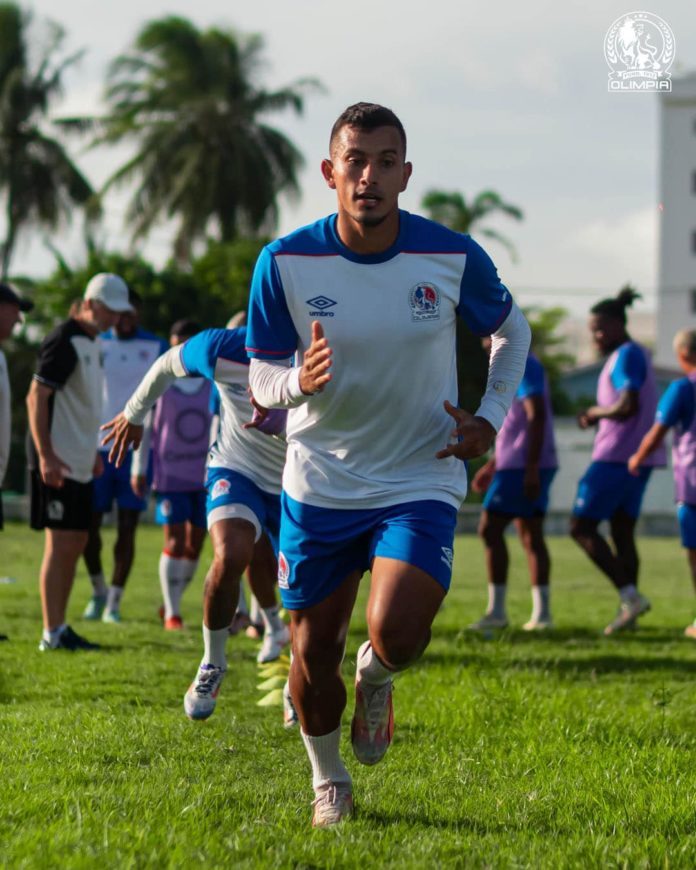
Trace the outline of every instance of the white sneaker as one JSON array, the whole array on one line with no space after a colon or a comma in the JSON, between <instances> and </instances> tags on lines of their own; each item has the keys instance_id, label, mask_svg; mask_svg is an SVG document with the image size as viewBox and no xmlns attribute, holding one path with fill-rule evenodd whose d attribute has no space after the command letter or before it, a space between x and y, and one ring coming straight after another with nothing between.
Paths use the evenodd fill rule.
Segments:
<instances>
[{"instance_id":1,"label":"white sneaker","mask_svg":"<svg viewBox=\"0 0 696 870\"><path fill-rule=\"evenodd\" d=\"M293 728L299 721L298 715L290 694L289 685L289 680L286 680L283 690L283 711L284 727L287 729Z\"/></svg>"},{"instance_id":2,"label":"white sneaker","mask_svg":"<svg viewBox=\"0 0 696 870\"><path fill-rule=\"evenodd\" d=\"M532 618L522 626L523 630L530 632L537 631L543 631L552 630L554 627L553 623L550 617L542 618L533 616Z\"/></svg>"},{"instance_id":3,"label":"white sneaker","mask_svg":"<svg viewBox=\"0 0 696 870\"><path fill-rule=\"evenodd\" d=\"M352 787L351 783L335 783L328 781L315 789L316 797L312 804L314 809L312 827L327 827L335 825L353 817L353 809Z\"/></svg>"},{"instance_id":4,"label":"white sneaker","mask_svg":"<svg viewBox=\"0 0 696 870\"><path fill-rule=\"evenodd\" d=\"M207 719L214 712L216 701L226 670L210 664L204 664L199 667L196 678L187 691L184 698L184 708L187 716L193 720L200 720Z\"/></svg>"},{"instance_id":5,"label":"white sneaker","mask_svg":"<svg viewBox=\"0 0 696 870\"><path fill-rule=\"evenodd\" d=\"M508 627L508 621L506 617L496 617L490 614L485 614L482 618L468 626L469 630L479 631L486 629L503 629Z\"/></svg>"},{"instance_id":6,"label":"white sneaker","mask_svg":"<svg viewBox=\"0 0 696 870\"><path fill-rule=\"evenodd\" d=\"M636 619L651 609L650 601L643 595L637 594L633 599L621 601L617 615L613 621L604 629L604 635L608 636L626 629L634 628Z\"/></svg>"},{"instance_id":7,"label":"white sneaker","mask_svg":"<svg viewBox=\"0 0 696 870\"><path fill-rule=\"evenodd\" d=\"M261 648L257 656L257 663L262 664L272 662L279 658L284 648L290 642L290 630L284 623L278 630L271 632L267 632L264 636Z\"/></svg>"}]
</instances>

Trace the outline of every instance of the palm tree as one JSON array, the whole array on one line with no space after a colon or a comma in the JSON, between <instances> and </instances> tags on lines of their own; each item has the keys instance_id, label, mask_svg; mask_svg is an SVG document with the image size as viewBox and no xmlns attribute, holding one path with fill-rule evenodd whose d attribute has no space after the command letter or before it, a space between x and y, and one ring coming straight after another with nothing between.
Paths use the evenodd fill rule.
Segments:
<instances>
[{"instance_id":1,"label":"palm tree","mask_svg":"<svg viewBox=\"0 0 696 870\"><path fill-rule=\"evenodd\" d=\"M84 129L90 125L97 131L92 145L134 140L137 146L136 154L113 174L104 187L136 181L138 186L125 215L135 239L146 236L156 221L164 218L178 221L173 251L179 260L188 260L193 243L214 231L220 240L229 241L242 232L273 232L277 219L279 194L298 195L297 173L303 161L300 153L287 137L264 121L266 115L290 108L300 114L303 108L303 90L318 83L310 80L299 81L278 91L267 91L256 84L264 41L257 35L247 36L216 28L200 31L189 21L176 16L148 22L139 33L131 52L116 59L109 69L106 94L109 112L101 119L64 119L64 123Z\"/></svg>"},{"instance_id":2,"label":"palm tree","mask_svg":"<svg viewBox=\"0 0 696 870\"><path fill-rule=\"evenodd\" d=\"M516 260L516 252L514 246L506 237L494 230L480 226L481 221L495 212L501 212L517 220L523 220L523 213L521 209L504 201L496 192L488 190L480 193L468 202L460 193L437 190L430 190L423 196L422 205L432 219L445 225L458 232L469 233L476 229L478 234L497 241L506 247L512 259Z\"/></svg>"},{"instance_id":3,"label":"palm tree","mask_svg":"<svg viewBox=\"0 0 696 870\"><path fill-rule=\"evenodd\" d=\"M0 273L3 279L7 276L18 234L28 226L40 225L54 230L64 220L69 220L73 205L91 206L92 188L58 142L42 131L41 124L46 116L51 100L59 94L63 71L78 59L79 53L59 61L53 60L63 40L63 32L57 25L49 24L43 47L32 44L31 49L40 49L37 63L30 65L29 31L31 16L21 11L14 3L0 4L0 191L4 199L7 224L0 262Z\"/></svg>"}]
</instances>

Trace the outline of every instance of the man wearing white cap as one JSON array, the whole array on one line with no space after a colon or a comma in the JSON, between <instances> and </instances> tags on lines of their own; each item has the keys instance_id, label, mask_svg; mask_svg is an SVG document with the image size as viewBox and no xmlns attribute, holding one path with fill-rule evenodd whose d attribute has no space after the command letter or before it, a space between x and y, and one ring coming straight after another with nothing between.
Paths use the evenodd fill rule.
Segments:
<instances>
[{"instance_id":1,"label":"man wearing white cap","mask_svg":"<svg viewBox=\"0 0 696 870\"><path fill-rule=\"evenodd\" d=\"M36 370L27 398L32 445L28 462L32 472L31 527L45 531L45 546L40 578L44 630L39 648L44 651L56 649L95 649L96 645L77 635L65 622L67 606L74 579L76 564L85 546L92 509L92 479L100 473L97 451L97 435L101 417L103 374L97 335L113 326L122 312L131 310L126 283L115 274L99 273L89 281L77 314L59 325L41 343Z\"/></svg>"}]
</instances>

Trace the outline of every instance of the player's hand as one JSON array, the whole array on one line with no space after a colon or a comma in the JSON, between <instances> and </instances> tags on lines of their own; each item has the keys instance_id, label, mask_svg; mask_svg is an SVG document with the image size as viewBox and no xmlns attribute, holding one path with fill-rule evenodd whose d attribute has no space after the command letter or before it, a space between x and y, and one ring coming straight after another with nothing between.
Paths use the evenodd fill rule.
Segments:
<instances>
[{"instance_id":1,"label":"player's hand","mask_svg":"<svg viewBox=\"0 0 696 870\"><path fill-rule=\"evenodd\" d=\"M144 427L129 422L121 412L116 417L101 426L99 430L107 432L100 445L105 446L113 442L108 456L108 460L120 468L125 459L130 445L135 449L139 446L142 440Z\"/></svg>"},{"instance_id":2,"label":"player's hand","mask_svg":"<svg viewBox=\"0 0 696 870\"><path fill-rule=\"evenodd\" d=\"M628 460L628 469L631 474L638 477L641 463L638 457L638 454L633 454Z\"/></svg>"},{"instance_id":3,"label":"player's hand","mask_svg":"<svg viewBox=\"0 0 696 870\"><path fill-rule=\"evenodd\" d=\"M311 325L311 331L312 341L304 356L303 364L299 376L299 383L302 394L311 395L322 391L325 385L331 380L332 376L329 370L332 363L332 351L324 334L321 324L314 320Z\"/></svg>"},{"instance_id":4,"label":"player's hand","mask_svg":"<svg viewBox=\"0 0 696 870\"><path fill-rule=\"evenodd\" d=\"M489 460L475 474L471 482L471 489L478 494L484 494L490 486L495 474L495 461Z\"/></svg>"},{"instance_id":5,"label":"player's hand","mask_svg":"<svg viewBox=\"0 0 696 870\"><path fill-rule=\"evenodd\" d=\"M131 488L133 492L138 498L142 499L145 497L147 490L147 483L145 475L136 475L131 477L130 482Z\"/></svg>"},{"instance_id":6,"label":"player's hand","mask_svg":"<svg viewBox=\"0 0 696 870\"><path fill-rule=\"evenodd\" d=\"M54 488L62 488L66 476L71 472L71 468L54 453L51 452L40 457L39 464L39 469L42 480L48 486Z\"/></svg>"},{"instance_id":7,"label":"player's hand","mask_svg":"<svg viewBox=\"0 0 696 870\"><path fill-rule=\"evenodd\" d=\"M472 415L463 409L456 408L447 399L444 403L444 410L456 421L456 428L452 431L451 436L458 439L456 443L449 444L444 448L436 453L436 458L441 459L451 456L463 460L475 458L484 454L490 449L496 434L495 429L488 420Z\"/></svg>"},{"instance_id":8,"label":"player's hand","mask_svg":"<svg viewBox=\"0 0 696 870\"><path fill-rule=\"evenodd\" d=\"M523 492L526 499L530 501L536 501L541 494L541 484L539 470L538 466L533 466L525 469L523 481Z\"/></svg>"},{"instance_id":9,"label":"player's hand","mask_svg":"<svg viewBox=\"0 0 696 870\"><path fill-rule=\"evenodd\" d=\"M584 430L589 428L595 425L597 421L592 414L592 408L584 410L578 414L576 419L579 427Z\"/></svg>"},{"instance_id":10,"label":"player's hand","mask_svg":"<svg viewBox=\"0 0 696 870\"><path fill-rule=\"evenodd\" d=\"M92 473L93 478L97 478L101 476L104 472L104 465L102 457L99 451L97 451L94 462L93 466Z\"/></svg>"},{"instance_id":11,"label":"player's hand","mask_svg":"<svg viewBox=\"0 0 696 870\"><path fill-rule=\"evenodd\" d=\"M268 409L260 405L252 395L250 401L254 409L251 421L242 425L244 429L257 429L265 434L272 435L276 435L281 434L285 431L287 419L287 411L284 409Z\"/></svg>"}]
</instances>

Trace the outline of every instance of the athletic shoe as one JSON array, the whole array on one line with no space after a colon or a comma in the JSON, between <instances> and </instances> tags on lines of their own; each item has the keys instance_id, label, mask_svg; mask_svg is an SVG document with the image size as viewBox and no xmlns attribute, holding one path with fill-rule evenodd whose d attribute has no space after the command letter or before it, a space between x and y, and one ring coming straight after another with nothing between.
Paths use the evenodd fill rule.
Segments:
<instances>
[{"instance_id":1,"label":"athletic shoe","mask_svg":"<svg viewBox=\"0 0 696 870\"><path fill-rule=\"evenodd\" d=\"M163 626L166 631L180 631L184 629L183 621L181 617L177 615L167 618L164 622L164 626Z\"/></svg>"},{"instance_id":2,"label":"athletic shoe","mask_svg":"<svg viewBox=\"0 0 696 870\"><path fill-rule=\"evenodd\" d=\"M283 690L283 713L284 727L287 729L293 728L299 721L297 712L291 697L289 687L289 681L286 680Z\"/></svg>"},{"instance_id":3,"label":"athletic shoe","mask_svg":"<svg viewBox=\"0 0 696 870\"><path fill-rule=\"evenodd\" d=\"M93 595L87 605L83 614L83 619L97 621L101 619L106 603L106 596Z\"/></svg>"},{"instance_id":4,"label":"athletic shoe","mask_svg":"<svg viewBox=\"0 0 696 870\"><path fill-rule=\"evenodd\" d=\"M250 619L248 613L237 610L228 629L229 635L233 637L250 626Z\"/></svg>"},{"instance_id":5,"label":"athletic shoe","mask_svg":"<svg viewBox=\"0 0 696 870\"><path fill-rule=\"evenodd\" d=\"M122 622L121 614L119 610L110 610L106 609L108 610L104 610L101 620L103 623L114 624L118 624Z\"/></svg>"},{"instance_id":6,"label":"athletic shoe","mask_svg":"<svg viewBox=\"0 0 696 870\"><path fill-rule=\"evenodd\" d=\"M328 781L315 789L315 799L312 805L314 809L312 823L312 827L327 827L335 825L352 818L354 811L352 793L352 787L350 783L335 783Z\"/></svg>"},{"instance_id":7,"label":"athletic shoe","mask_svg":"<svg viewBox=\"0 0 696 870\"><path fill-rule=\"evenodd\" d=\"M490 614L485 614L482 618L468 626L469 630L478 631L489 629L503 629L508 627L508 622L506 617L496 617Z\"/></svg>"},{"instance_id":8,"label":"athletic shoe","mask_svg":"<svg viewBox=\"0 0 696 870\"><path fill-rule=\"evenodd\" d=\"M184 707L186 714L190 719L197 720L207 719L214 711L221 684L226 672L225 669L208 664L200 665L196 678L187 691L184 698Z\"/></svg>"},{"instance_id":9,"label":"athletic shoe","mask_svg":"<svg viewBox=\"0 0 696 870\"><path fill-rule=\"evenodd\" d=\"M263 664L273 662L279 658L284 648L290 642L290 632L287 626L283 624L279 630L267 633L264 637L262 645L257 657L257 664Z\"/></svg>"},{"instance_id":10,"label":"athletic shoe","mask_svg":"<svg viewBox=\"0 0 696 870\"><path fill-rule=\"evenodd\" d=\"M43 638L39 645L39 651L50 651L60 649L71 651L82 650L96 650L100 649L100 645L89 641L72 630L70 626L66 626L59 636L55 646L53 646Z\"/></svg>"},{"instance_id":11,"label":"athletic shoe","mask_svg":"<svg viewBox=\"0 0 696 870\"><path fill-rule=\"evenodd\" d=\"M351 741L355 756L362 764L373 765L380 761L388 749L393 737L394 723L392 694L393 688L392 679L380 686L370 686L356 678L355 689L355 709L351 725Z\"/></svg>"},{"instance_id":12,"label":"athletic shoe","mask_svg":"<svg viewBox=\"0 0 696 870\"><path fill-rule=\"evenodd\" d=\"M530 632L537 631L543 631L552 630L554 627L553 623L550 617L546 618L539 618L533 617L522 626L523 630Z\"/></svg>"},{"instance_id":13,"label":"athletic shoe","mask_svg":"<svg viewBox=\"0 0 696 870\"><path fill-rule=\"evenodd\" d=\"M685 636L690 637L688 638L696 639L696 622L686 627L684 631Z\"/></svg>"},{"instance_id":14,"label":"athletic shoe","mask_svg":"<svg viewBox=\"0 0 696 870\"><path fill-rule=\"evenodd\" d=\"M604 629L604 635L609 636L618 632L629 629L634 628L636 619L651 609L650 601L643 595L637 594L633 599L621 601L617 615L613 621Z\"/></svg>"}]
</instances>

